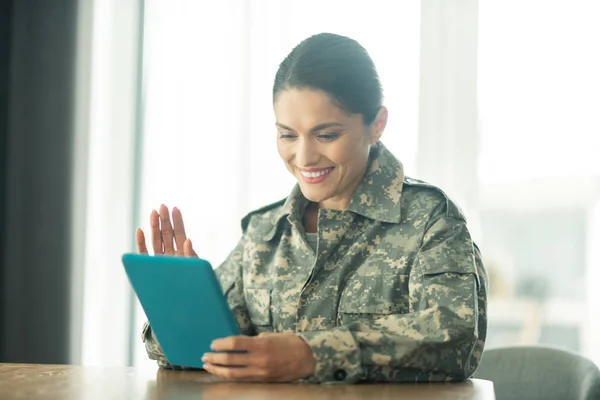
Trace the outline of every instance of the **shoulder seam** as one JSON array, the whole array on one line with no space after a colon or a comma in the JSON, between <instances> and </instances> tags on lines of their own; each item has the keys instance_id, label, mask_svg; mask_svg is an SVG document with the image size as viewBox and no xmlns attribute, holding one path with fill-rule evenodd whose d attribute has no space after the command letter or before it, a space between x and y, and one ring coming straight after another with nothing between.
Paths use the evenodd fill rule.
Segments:
<instances>
[{"instance_id":1,"label":"shoulder seam","mask_svg":"<svg viewBox=\"0 0 600 400\"><path fill-rule=\"evenodd\" d=\"M251 211L244 216L241 221L242 231L245 232L252 217L253 216L263 212L269 211L284 204L287 199L288 198L284 198L284 199L278 201L257 209Z\"/></svg>"}]
</instances>

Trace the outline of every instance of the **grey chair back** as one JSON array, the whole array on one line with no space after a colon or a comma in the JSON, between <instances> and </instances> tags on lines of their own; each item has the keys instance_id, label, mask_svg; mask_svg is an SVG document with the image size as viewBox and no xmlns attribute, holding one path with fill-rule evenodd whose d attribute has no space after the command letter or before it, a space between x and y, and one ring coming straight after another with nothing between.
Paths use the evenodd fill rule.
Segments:
<instances>
[{"instance_id":1,"label":"grey chair back","mask_svg":"<svg viewBox=\"0 0 600 400\"><path fill-rule=\"evenodd\" d=\"M600 400L600 370L592 361L578 354L556 348L536 346L518 346L492 349L484 351L480 364L473 377L493 381L497 400Z\"/></svg>"}]
</instances>

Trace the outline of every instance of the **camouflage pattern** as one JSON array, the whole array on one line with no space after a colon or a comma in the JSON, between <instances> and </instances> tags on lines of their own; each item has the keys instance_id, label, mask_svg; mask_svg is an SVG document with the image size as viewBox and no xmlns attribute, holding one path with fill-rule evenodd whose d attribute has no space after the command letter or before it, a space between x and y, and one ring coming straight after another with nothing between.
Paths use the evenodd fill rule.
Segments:
<instances>
[{"instance_id":1,"label":"camouflage pattern","mask_svg":"<svg viewBox=\"0 0 600 400\"><path fill-rule=\"evenodd\" d=\"M372 145L368 170L345 211L319 209L317 250L313 251L307 243L301 217L308 204L297 185L287 199L250 213L242 220L243 237L229 257L216 271L243 334L255 335L261 332L294 332L308 343L316 360L316 372L306 381L319 382L393 381L405 382L464 380L473 374L481 357L486 335L487 276L479 250L472 241L463 214L455 204L437 187L404 176L402 165L382 144ZM148 354L163 366L168 366L153 336L145 334Z\"/></svg>"}]
</instances>

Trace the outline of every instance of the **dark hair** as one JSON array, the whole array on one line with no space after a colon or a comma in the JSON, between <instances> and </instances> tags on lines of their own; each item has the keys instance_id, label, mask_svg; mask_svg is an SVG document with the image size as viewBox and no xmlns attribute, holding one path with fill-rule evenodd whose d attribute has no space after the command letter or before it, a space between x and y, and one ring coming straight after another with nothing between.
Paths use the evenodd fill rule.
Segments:
<instances>
[{"instance_id":1,"label":"dark hair","mask_svg":"<svg viewBox=\"0 0 600 400\"><path fill-rule=\"evenodd\" d=\"M273 89L273 102L281 91L292 88L308 88L322 91L329 95L336 104L343 110L351 114L361 114L365 125L370 125L375 119L378 112L382 106L383 97L381 84L374 64L367 52L357 41L344 36L328 33L321 33L307 38L295 47L281 63L275 77Z\"/></svg>"}]
</instances>

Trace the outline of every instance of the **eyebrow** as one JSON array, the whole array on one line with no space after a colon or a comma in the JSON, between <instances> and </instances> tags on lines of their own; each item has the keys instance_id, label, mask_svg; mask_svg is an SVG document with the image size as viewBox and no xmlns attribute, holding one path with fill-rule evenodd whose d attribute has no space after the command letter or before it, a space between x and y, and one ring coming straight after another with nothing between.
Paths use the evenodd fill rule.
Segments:
<instances>
[{"instance_id":1,"label":"eyebrow","mask_svg":"<svg viewBox=\"0 0 600 400\"><path fill-rule=\"evenodd\" d=\"M343 126L343 124L336 122L330 122L326 123L320 124L311 128L310 132L313 133L327 128L336 126L339 127L339 126ZM276 126L278 126L283 129L295 132L294 129L291 128L283 124L276 122Z\"/></svg>"}]
</instances>

